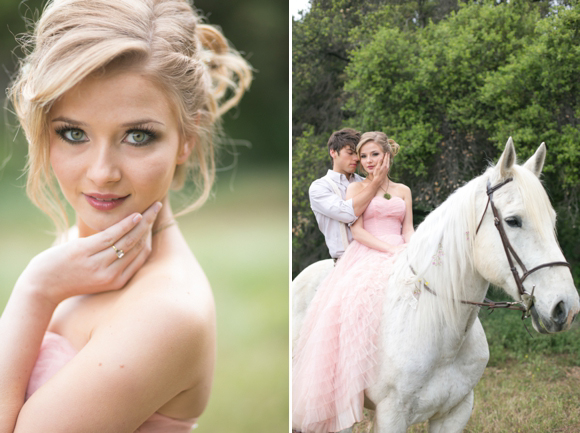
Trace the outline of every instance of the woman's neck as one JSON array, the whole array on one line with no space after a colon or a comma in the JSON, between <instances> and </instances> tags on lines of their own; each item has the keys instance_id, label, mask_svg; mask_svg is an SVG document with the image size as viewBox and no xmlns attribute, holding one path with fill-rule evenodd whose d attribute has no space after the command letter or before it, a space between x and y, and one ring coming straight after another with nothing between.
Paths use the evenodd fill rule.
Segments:
<instances>
[{"instance_id":1,"label":"woman's neck","mask_svg":"<svg viewBox=\"0 0 580 433\"><path fill-rule=\"evenodd\" d=\"M384 180L383 178L383 181L380 186L383 190L386 190L387 186L388 186L389 182L388 176L385 176ZM374 176L371 172L366 178L369 182L374 180Z\"/></svg>"}]
</instances>

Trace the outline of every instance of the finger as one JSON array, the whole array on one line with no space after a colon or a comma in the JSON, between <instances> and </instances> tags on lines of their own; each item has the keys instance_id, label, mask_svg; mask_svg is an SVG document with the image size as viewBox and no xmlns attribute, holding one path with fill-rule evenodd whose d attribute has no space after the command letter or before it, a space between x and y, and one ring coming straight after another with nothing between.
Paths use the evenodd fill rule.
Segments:
<instances>
[{"instance_id":1,"label":"finger","mask_svg":"<svg viewBox=\"0 0 580 433\"><path fill-rule=\"evenodd\" d=\"M146 239L143 243L143 246L136 255L134 259L125 267L120 276L120 282L122 283L123 287L129 279L140 269L145 262L149 256L151 252L151 235L149 234Z\"/></svg>"},{"instance_id":2,"label":"finger","mask_svg":"<svg viewBox=\"0 0 580 433\"><path fill-rule=\"evenodd\" d=\"M152 228L162 204L160 202L156 202L147 209L143 214L143 219L131 230L116 241L115 246L122 249L126 252L130 250L139 240L151 232Z\"/></svg>"},{"instance_id":3,"label":"finger","mask_svg":"<svg viewBox=\"0 0 580 433\"><path fill-rule=\"evenodd\" d=\"M148 242L149 234L136 242L133 248L132 248L120 258L119 258L112 253L106 252L109 256L106 260L110 263L104 263L101 270L102 274L102 282L110 289L118 289L123 287L130 277L124 278L127 273L127 269L136 269L131 274L135 272L143 263L137 264L138 268L135 268L136 264L144 250L150 249L150 242ZM148 257L148 251L146 255Z\"/></svg>"},{"instance_id":4,"label":"finger","mask_svg":"<svg viewBox=\"0 0 580 433\"><path fill-rule=\"evenodd\" d=\"M92 236L85 238L87 243L89 243L89 248L93 247L93 254L101 251L112 246L120 238L131 230L142 220L143 216L138 213L134 213L108 228Z\"/></svg>"},{"instance_id":5,"label":"finger","mask_svg":"<svg viewBox=\"0 0 580 433\"><path fill-rule=\"evenodd\" d=\"M161 202L156 202L147 209L143 214L142 220L130 231L110 245L103 251L109 259L107 263L109 265L114 262L118 258L124 258L124 255L131 251L140 240L146 238L151 232L153 224L162 206Z\"/></svg>"}]
</instances>

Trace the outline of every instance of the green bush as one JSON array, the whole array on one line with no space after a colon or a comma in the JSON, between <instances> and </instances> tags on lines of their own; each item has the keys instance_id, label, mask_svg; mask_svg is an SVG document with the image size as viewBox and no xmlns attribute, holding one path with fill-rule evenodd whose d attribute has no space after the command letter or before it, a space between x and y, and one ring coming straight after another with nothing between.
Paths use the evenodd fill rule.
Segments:
<instances>
[{"instance_id":1,"label":"green bush","mask_svg":"<svg viewBox=\"0 0 580 433\"><path fill-rule=\"evenodd\" d=\"M293 278L303 269L310 264L318 260L330 257L322 234L319 230L309 203L308 190L311 183L316 179L323 176L332 165L327 146L328 137L321 135L317 136L313 134L313 128L307 126L301 136L296 139L292 148L292 269Z\"/></svg>"}]
</instances>

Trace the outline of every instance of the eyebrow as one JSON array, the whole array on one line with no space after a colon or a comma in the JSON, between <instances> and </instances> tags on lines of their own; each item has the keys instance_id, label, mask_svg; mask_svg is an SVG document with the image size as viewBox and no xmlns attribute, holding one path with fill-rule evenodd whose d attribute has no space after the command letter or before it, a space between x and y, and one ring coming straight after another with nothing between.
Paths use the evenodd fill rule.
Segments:
<instances>
[{"instance_id":1,"label":"eyebrow","mask_svg":"<svg viewBox=\"0 0 580 433\"><path fill-rule=\"evenodd\" d=\"M85 123L68 118L67 117L59 116L59 117L52 119L51 123L52 122L64 122L73 124L81 126L88 126Z\"/></svg>"},{"instance_id":2,"label":"eyebrow","mask_svg":"<svg viewBox=\"0 0 580 433\"><path fill-rule=\"evenodd\" d=\"M164 123L148 118L140 119L130 122L125 123L120 126L125 127L130 127L144 124L149 123L156 123L164 126ZM60 116L51 120L54 122L64 122L69 123L75 125L83 126L87 126L87 124L64 116Z\"/></svg>"},{"instance_id":3,"label":"eyebrow","mask_svg":"<svg viewBox=\"0 0 580 433\"><path fill-rule=\"evenodd\" d=\"M164 126L164 123L162 122L151 119L146 118L144 119L140 119L132 122L128 122L121 125L121 126L125 127L129 127L149 123L154 123L159 124Z\"/></svg>"}]
</instances>

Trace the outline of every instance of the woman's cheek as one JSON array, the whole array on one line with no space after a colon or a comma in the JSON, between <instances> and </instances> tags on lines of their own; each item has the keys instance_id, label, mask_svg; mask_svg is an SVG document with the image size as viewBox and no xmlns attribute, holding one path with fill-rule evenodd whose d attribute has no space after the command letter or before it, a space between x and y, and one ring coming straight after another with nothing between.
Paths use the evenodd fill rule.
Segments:
<instances>
[{"instance_id":1,"label":"woman's cheek","mask_svg":"<svg viewBox=\"0 0 580 433\"><path fill-rule=\"evenodd\" d=\"M56 146L51 146L49 158L53 172L66 199L70 202L74 193L74 186L79 184L80 179L78 174L79 170L82 171L82 163L72 158Z\"/></svg>"},{"instance_id":2,"label":"woman's cheek","mask_svg":"<svg viewBox=\"0 0 580 433\"><path fill-rule=\"evenodd\" d=\"M143 195L151 198L151 202L163 198L167 193L172 181L175 169L175 165L174 161L160 158L152 158L145 162L138 171L139 175L139 185Z\"/></svg>"}]
</instances>

